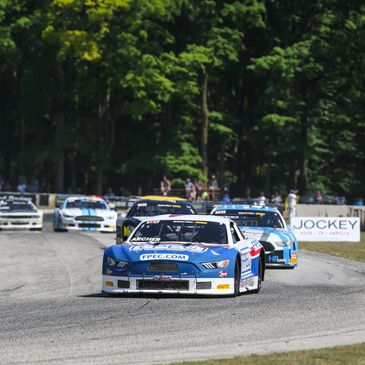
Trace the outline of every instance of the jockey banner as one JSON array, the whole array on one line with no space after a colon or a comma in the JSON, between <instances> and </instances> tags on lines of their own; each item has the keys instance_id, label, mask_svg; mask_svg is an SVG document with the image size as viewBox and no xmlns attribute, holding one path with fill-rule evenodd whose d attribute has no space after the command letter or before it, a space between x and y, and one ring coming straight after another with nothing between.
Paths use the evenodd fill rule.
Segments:
<instances>
[{"instance_id":1,"label":"jockey banner","mask_svg":"<svg viewBox=\"0 0 365 365\"><path fill-rule=\"evenodd\" d=\"M290 225L299 241L351 241L353 242L360 241L360 217L292 217L290 221Z\"/></svg>"}]
</instances>

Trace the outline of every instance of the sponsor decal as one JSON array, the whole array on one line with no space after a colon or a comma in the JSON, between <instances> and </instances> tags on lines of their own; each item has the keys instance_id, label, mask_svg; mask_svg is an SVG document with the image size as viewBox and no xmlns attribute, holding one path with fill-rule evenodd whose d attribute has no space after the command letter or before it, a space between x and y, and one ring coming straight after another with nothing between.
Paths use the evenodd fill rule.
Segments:
<instances>
[{"instance_id":1,"label":"sponsor decal","mask_svg":"<svg viewBox=\"0 0 365 365\"><path fill-rule=\"evenodd\" d=\"M106 268L106 275L111 275L112 273L112 269L108 268L107 270Z\"/></svg>"},{"instance_id":2,"label":"sponsor decal","mask_svg":"<svg viewBox=\"0 0 365 365\"><path fill-rule=\"evenodd\" d=\"M273 256L268 256L268 262L271 263L276 263L285 262L285 259L280 259L279 256L275 255L271 255Z\"/></svg>"},{"instance_id":3,"label":"sponsor decal","mask_svg":"<svg viewBox=\"0 0 365 365\"><path fill-rule=\"evenodd\" d=\"M293 230L299 241L360 241L360 217L292 217L290 223Z\"/></svg>"},{"instance_id":4,"label":"sponsor decal","mask_svg":"<svg viewBox=\"0 0 365 365\"><path fill-rule=\"evenodd\" d=\"M245 288L245 287L249 287L254 285L254 278L252 277L244 279L243 278L240 282L240 287Z\"/></svg>"},{"instance_id":5,"label":"sponsor decal","mask_svg":"<svg viewBox=\"0 0 365 365\"><path fill-rule=\"evenodd\" d=\"M114 285L113 281L105 281L105 286L113 287Z\"/></svg>"},{"instance_id":6,"label":"sponsor decal","mask_svg":"<svg viewBox=\"0 0 365 365\"><path fill-rule=\"evenodd\" d=\"M146 222L148 223L146 224L158 224L159 222L159 220L151 220Z\"/></svg>"},{"instance_id":7,"label":"sponsor decal","mask_svg":"<svg viewBox=\"0 0 365 365\"><path fill-rule=\"evenodd\" d=\"M173 278L171 276L167 275L155 275L153 278L153 280L164 281L169 281Z\"/></svg>"},{"instance_id":8,"label":"sponsor decal","mask_svg":"<svg viewBox=\"0 0 365 365\"><path fill-rule=\"evenodd\" d=\"M149 244L143 244L141 245L130 245L129 250L133 252L137 252L149 250L158 251L179 251L186 252L199 253L203 253L205 252L209 249L198 245L186 246L184 246L180 244L161 244L157 246L156 246ZM130 242L135 242L133 237Z\"/></svg>"},{"instance_id":9,"label":"sponsor decal","mask_svg":"<svg viewBox=\"0 0 365 365\"><path fill-rule=\"evenodd\" d=\"M217 210L217 212L216 210L214 214L218 215L222 215L226 214L226 210Z\"/></svg>"},{"instance_id":10,"label":"sponsor decal","mask_svg":"<svg viewBox=\"0 0 365 365\"><path fill-rule=\"evenodd\" d=\"M171 260L182 261L186 261L190 258L189 257L188 255L172 253L150 253L148 254L144 254L140 255L140 259L141 261L152 260Z\"/></svg>"},{"instance_id":11,"label":"sponsor decal","mask_svg":"<svg viewBox=\"0 0 365 365\"><path fill-rule=\"evenodd\" d=\"M291 254L291 256L289 260L287 261L290 263L297 263L298 261L298 255L296 251L293 251Z\"/></svg>"},{"instance_id":12,"label":"sponsor decal","mask_svg":"<svg viewBox=\"0 0 365 365\"><path fill-rule=\"evenodd\" d=\"M138 203L137 206L139 207L143 207L147 206L147 203Z\"/></svg>"},{"instance_id":13,"label":"sponsor decal","mask_svg":"<svg viewBox=\"0 0 365 365\"><path fill-rule=\"evenodd\" d=\"M294 258L297 259L298 257L298 255L296 251L293 251L291 254L291 258L294 259Z\"/></svg>"},{"instance_id":14,"label":"sponsor decal","mask_svg":"<svg viewBox=\"0 0 365 365\"><path fill-rule=\"evenodd\" d=\"M133 237L131 240L131 242L158 242L162 239L159 237Z\"/></svg>"},{"instance_id":15,"label":"sponsor decal","mask_svg":"<svg viewBox=\"0 0 365 365\"><path fill-rule=\"evenodd\" d=\"M227 275L229 274L225 271L221 271L217 274L222 278L229 276Z\"/></svg>"},{"instance_id":16,"label":"sponsor decal","mask_svg":"<svg viewBox=\"0 0 365 365\"><path fill-rule=\"evenodd\" d=\"M219 284L218 286L217 284L217 289L220 290L228 289L230 288L230 284Z\"/></svg>"}]
</instances>

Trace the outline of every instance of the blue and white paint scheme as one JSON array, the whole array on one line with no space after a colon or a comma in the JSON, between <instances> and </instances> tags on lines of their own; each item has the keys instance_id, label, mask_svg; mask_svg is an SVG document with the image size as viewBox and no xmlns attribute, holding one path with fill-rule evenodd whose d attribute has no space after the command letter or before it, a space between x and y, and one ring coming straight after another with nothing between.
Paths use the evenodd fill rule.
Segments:
<instances>
[{"instance_id":1,"label":"blue and white paint scheme","mask_svg":"<svg viewBox=\"0 0 365 365\"><path fill-rule=\"evenodd\" d=\"M62 203L61 207L55 209L53 217L53 225L54 231L64 231L73 230L92 231L115 232L116 228L117 213L110 209L108 205L104 199L91 197L69 197Z\"/></svg>"},{"instance_id":2,"label":"blue and white paint scheme","mask_svg":"<svg viewBox=\"0 0 365 365\"><path fill-rule=\"evenodd\" d=\"M159 215L140 223L129 237L125 243L108 247L104 252L102 267L102 291L109 294L134 293L149 293L213 295L237 295L247 291L258 293L261 287L261 283L264 279L265 265L265 259L263 247L257 240L245 239L236 224L227 218L208 215Z\"/></svg>"},{"instance_id":3,"label":"blue and white paint scheme","mask_svg":"<svg viewBox=\"0 0 365 365\"><path fill-rule=\"evenodd\" d=\"M236 222L245 237L248 238L256 239L265 247L266 265L269 268L295 268L298 264L298 241L294 233L286 223L283 217L278 209L274 207L249 205L238 205L231 204L225 205L216 205L212 210L211 214L215 215L228 217Z\"/></svg>"}]
</instances>

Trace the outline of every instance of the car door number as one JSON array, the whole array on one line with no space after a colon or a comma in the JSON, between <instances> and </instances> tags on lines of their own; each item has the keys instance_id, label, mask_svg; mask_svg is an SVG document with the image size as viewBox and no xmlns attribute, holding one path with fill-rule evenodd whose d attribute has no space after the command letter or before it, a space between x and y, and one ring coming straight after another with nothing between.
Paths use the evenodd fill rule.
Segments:
<instances>
[{"instance_id":1,"label":"car door number","mask_svg":"<svg viewBox=\"0 0 365 365\"><path fill-rule=\"evenodd\" d=\"M241 270L242 272L247 271L251 269L251 257L249 252L245 252L241 253Z\"/></svg>"}]
</instances>

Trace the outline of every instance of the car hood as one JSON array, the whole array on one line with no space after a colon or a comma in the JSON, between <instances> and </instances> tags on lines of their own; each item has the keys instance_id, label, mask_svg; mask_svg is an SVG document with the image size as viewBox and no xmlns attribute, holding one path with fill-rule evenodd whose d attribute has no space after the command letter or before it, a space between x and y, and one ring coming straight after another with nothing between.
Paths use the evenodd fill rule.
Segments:
<instances>
[{"instance_id":1,"label":"car hood","mask_svg":"<svg viewBox=\"0 0 365 365\"><path fill-rule=\"evenodd\" d=\"M158 244L151 243L131 243L120 245L111 246L115 258L123 260L134 261L161 260L192 261L196 260L201 262L201 260L208 261L218 261L226 259L234 249L228 245L210 244L186 244L179 242L162 242Z\"/></svg>"},{"instance_id":2,"label":"car hood","mask_svg":"<svg viewBox=\"0 0 365 365\"><path fill-rule=\"evenodd\" d=\"M239 226L240 229L246 238L255 239L259 241L272 242L274 243L279 241L282 242L287 242L294 239L293 233L287 230L282 228L262 227L255 227Z\"/></svg>"},{"instance_id":3,"label":"car hood","mask_svg":"<svg viewBox=\"0 0 365 365\"><path fill-rule=\"evenodd\" d=\"M85 209L75 208L72 208L68 209L63 209L61 210L61 214L65 214L71 216L99 216L103 217L110 216L116 216L116 212L104 209Z\"/></svg>"},{"instance_id":4,"label":"car hood","mask_svg":"<svg viewBox=\"0 0 365 365\"><path fill-rule=\"evenodd\" d=\"M137 223L138 221L138 224L143 221L145 221L149 219L153 219L153 217L149 216L136 216L138 217L133 216L127 217L128 216L123 216L119 215L117 220L118 224L120 224L127 219L133 220Z\"/></svg>"},{"instance_id":5,"label":"car hood","mask_svg":"<svg viewBox=\"0 0 365 365\"><path fill-rule=\"evenodd\" d=\"M43 212L39 211L38 212L28 211L18 212L20 211L10 211L2 210L4 211L0 211L0 216L15 216L13 217L22 216L39 216L43 214Z\"/></svg>"}]
</instances>

